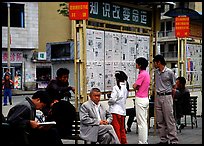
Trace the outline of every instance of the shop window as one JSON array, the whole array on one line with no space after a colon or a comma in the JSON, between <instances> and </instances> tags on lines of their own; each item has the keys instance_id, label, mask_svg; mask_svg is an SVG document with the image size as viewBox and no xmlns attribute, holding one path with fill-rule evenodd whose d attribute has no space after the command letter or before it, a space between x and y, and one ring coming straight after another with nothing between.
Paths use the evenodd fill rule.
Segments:
<instances>
[{"instance_id":1,"label":"shop window","mask_svg":"<svg viewBox=\"0 0 204 146\"><path fill-rule=\"evenodd\" d=\"M37 84L37 88L40 89L46 88L48 84L51 79L51 67L49 66L45 67L43 66L39 66L37 67L36 68L36 73L37 81L36 79Z\"/></svg>"},{"instance_id":2,"label":"shop window","mask_svg":"<svg viewBox=\"0 0 204 146\"><path fill-rule=\"evenodd\" d=\"M24 28L25 27L24 20L25 22L24 17L24 4L20 4L10 3L10 26L13 27L20 27ZM8 10L7 3L2 3L2 26L8 26Z\"/></svg>"},{"instance_id":3,"label":"shop window","mask_svg":"<svg viewBox=\"0 0 204 146\"><path fill-rule=\"evenodd\" d=\"M50 60L54 61L57 60L73 60L74 58L74 45L73 41L68 41L70 42L53 43L47 43L46 50L47 48L47 59Z\"/></svg>"},{"instance_id":4,"label":"shop window","mask_svg":"<svg viewBox=\"0 0 204 146\"><path fill-rule=\"evenodd\" d=\"M50 81L51 79L51 67L44 67L40 68L42 67L37 67L36 69L36 73L37 81Z\"/></svg>"}]
</instances>

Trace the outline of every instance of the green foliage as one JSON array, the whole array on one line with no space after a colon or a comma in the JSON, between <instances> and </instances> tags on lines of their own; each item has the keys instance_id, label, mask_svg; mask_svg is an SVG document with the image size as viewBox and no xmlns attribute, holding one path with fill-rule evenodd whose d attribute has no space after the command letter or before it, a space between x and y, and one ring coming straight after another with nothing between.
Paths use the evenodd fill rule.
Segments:
<instances>
[{"instance_id":1,"label":"green foliage","mask_svg":"<svg viewBox=\"0 0 204 146\"><path fill-rule=\"evenodd\" d=\"M61 15L62 15L66 17L68 17L69 13L68 15L68 6L67 2L62 2L64 3L60 3L59 6L60 8L56 11Z\"/></svg>"}]
</instances>

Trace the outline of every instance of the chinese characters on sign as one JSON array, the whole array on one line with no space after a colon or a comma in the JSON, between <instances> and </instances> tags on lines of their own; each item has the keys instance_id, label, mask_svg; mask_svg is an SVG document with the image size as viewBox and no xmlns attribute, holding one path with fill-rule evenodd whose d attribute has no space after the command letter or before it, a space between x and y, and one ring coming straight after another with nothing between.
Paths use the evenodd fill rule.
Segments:
<instances>
[{"instance_id":1,"label":"chinese characters on sign","mask_svg":"<svg viewBox=\"0 0 204 146\"><path fill-rule=\"evenodd\" d=\"M11 52L10 55L10 61L13 63L22 63L23 59L23 53L18 51L13 51L15 52ZM6 63L8 60L8 53L4 51L2 51L2 63Z\"/></svg>"},{"instance_id":2,"label":"chinese characters on sign","mask_svg":"<svg viewBox=\"0 0 204 146\"><path fill-rule=\"evenodd\" d=\"M69 19L72 20L84 20L88 19L88 2L69 2Z\"/></svg>"},{"instance_id":3,"label":"chinese characters on sign","mask_svg":"<svg viewBox=\"0 0 204 146\"><path fill-rule=\"evenodd\" d=\"M146 26L150 27L151 25L151 13L150 11L142 10L124 6L121 6L116 4L101 2L89 2L89 14L91 18L93 18L105 20L117 22L126 23L130 24Z\"/></svg>"},{"instance_id":4,"label":"chinese characters on sign","mask_svg":"<svg viewBox=\"0 0 204 146\"><path fill-rule=\"evenodd\" d=\"M190 32L189 27L190 27L189 22L189 17L185 16L179 16L175 18L175 33L176 37L182 38L190 36L189 35L189 30Z\"/></svg>"}]
</instances>

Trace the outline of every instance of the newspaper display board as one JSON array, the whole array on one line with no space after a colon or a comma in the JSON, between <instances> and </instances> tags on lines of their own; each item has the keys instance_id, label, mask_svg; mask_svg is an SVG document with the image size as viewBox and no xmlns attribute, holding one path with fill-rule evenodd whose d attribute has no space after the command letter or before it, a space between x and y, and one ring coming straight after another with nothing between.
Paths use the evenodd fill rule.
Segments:
<instances>
[{"instance_id":1,"label":"newspaper display board","mask_svg":"<svg viewBox=\"0 0 204 146\"><path fill-rule=\"evenodd\" d=\"M108 31L104 31L92 29L87 29L87 91L88 93L92 87L98 87L102 92L107 91L111 91L113 87L116 83L114 74L116 70L122 70L127 74L130 87L135 81L137 77L138 71L136 68L135 59L138 57L143 57L149 60L149 42L150 36L144 36L133 34L123 33ZM149 66L148 69L149 71Z\"/></svg>"},{"instance_id":2,"label":"newspaper display board","mask_svg":"<svg viewBox=\"0 0 204 146\"><path fill-rule=\"evenodd\" d=\"M187 44L186 47L186 60L187 58L186 65L186 77L187 83L185 84L190 85L202 85L202 45L192 44Z\"/></svg>"},{"instance_id":3,"label":"newspaper display board","mask_svg":"<svg viewBox=\"0 0 204 146\"><path fill-rule=\"evenodd\" d=\"M97 87L102 91L104 91L104 31L89 29L87 29L87 87L88 93L92 87Z\"/></svg>"}]
</instances>

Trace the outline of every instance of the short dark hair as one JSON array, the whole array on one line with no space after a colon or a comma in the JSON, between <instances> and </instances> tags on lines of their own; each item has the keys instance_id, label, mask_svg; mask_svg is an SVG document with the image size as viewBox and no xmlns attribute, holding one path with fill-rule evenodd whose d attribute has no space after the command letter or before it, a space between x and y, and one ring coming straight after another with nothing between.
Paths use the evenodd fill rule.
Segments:
<instances>
[{"instance_id":1,"label":"short dark hair","mask_svg":"<svg viewBox=\"0 0 204 146\"><path fill-rule=\"evenodd\" d=\"M58 69L56 75L57 73L57 77L62 77L64 75L69 75L69 70L66 68L60 68Z\"/></svg>"},{"instance_id":2,"label":"short dark hair","mask_svg":"<svg viewBox=\"0 0 204 146\"><path fill-rule=\"evenodd\" d=\"M159 54L155 56L153 60L153 62L159 62L160 61L162 65L166 65L166 63L164 57L161 55Z\"/></svg>"},{"instance_id":3,"label":"short dark hair","mask_svg":"<svg viewBox=\"0 0 204 146\"><path fill-rule=\"evenodd\" d=\"M179 80L180 84L184 85L184 87L186 83L186 79L183 77L179 77L175 80Z\"/></svg>"},{"instance_id":4,"label":"short dark hair","mask_svg":"<svg viewBox=\"0 0 204 146\"><path fill-rule=\"evenodd\" d=\"M101 92L99 88L92 88L90 91L90 97L93 93L94 92Z\"/></svg>"},{"instance_id":5,"label":"short dark hair","mask_svg":"<svg viewBox=\"0 0 204 146\"><path fill-rule=\"evenodd\" d=\"M43 103L47 105L51 104L51 99L47 91L37 90L39 91L37 91L33 94L32 99L36 99L39 98L41 103Z\"/></svg>"},{"instance_id":6,"label":"short dark hair","mask_svg":"<svg viewBox=\"0 0 204 146\"><path fill-rule=\"evenodd\" d=\"M6 79L6 76L10 77L10 76L7 72L4 76L4 79Z\"/></svg>"},{"instance_id":7,"label":"short dark hair","mask_svg":"<svg viewBox=\"0 0 204 146\"><path fill-rule=\"evenodd\" d=\"M147 65L148 67L148 62L144 57L140 57L136 59L136 63L141 66L141 70L146 70Z\"/></svg>"}]
</instances>

